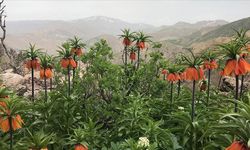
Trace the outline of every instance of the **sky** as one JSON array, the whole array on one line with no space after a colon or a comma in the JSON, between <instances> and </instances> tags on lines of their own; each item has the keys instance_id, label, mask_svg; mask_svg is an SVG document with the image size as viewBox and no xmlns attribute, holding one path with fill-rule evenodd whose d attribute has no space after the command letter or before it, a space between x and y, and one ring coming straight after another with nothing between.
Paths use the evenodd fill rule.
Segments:
<instances>
[{"instance_id":1,"label":"sky","mask_svg":"<svg viewBox=\"0 0 250 150\"><path fill-rule=\"evenodd\" d=\"M222 19L228 21L233 21L250 16L250 0L5 0L7 20L69 20L80 19L92 16L105 16L119 19L133 23L144 23L157 26L173 24L180 21L183 21L192 23L203 20L213 20Z\"/></svg>"}]
</instances>

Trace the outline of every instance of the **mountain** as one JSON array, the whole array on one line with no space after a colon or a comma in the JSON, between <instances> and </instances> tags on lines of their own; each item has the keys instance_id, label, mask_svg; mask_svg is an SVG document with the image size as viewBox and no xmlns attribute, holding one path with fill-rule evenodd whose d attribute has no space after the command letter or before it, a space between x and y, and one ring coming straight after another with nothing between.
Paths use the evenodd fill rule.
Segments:
<instances>
[{"instance_id":1,"label":"mountain","mask_svg":"<svg viewBox=\"0 0 250 150\"><path fill-rule=\"evenodd\" d=\"M239 31L243 29L246 30L250 30L250 17L242 19L241 19L224 25L214 29L204 34L200 34L199 32L194 33L194 34L187 37L185 37L186 39L186 41L183 40L184 38L182 40L182 44L189 45L187 46L193 47L196 49L206 49L206 48L215 46L215 45L227 42L231 39L234 34L235 36L235 30ZM248 35L250 35L250 32L247 32Z\"/></svg>"},{"instance_id":2,"label":"mountain","mask_svg":"<svg viewBox=\"0 0 250 150\"><path fill-rule=\"evenodd\" d=\"M204 41L220 37L230 37L234 35L235 33L234 29L235 30L239 30L238 31L242 29L249 30L250 30L250 17L247 18L246 18L230 23L229 23L218 28L205 34L198 39L196 40L199 41Z\"/></svg>"},{"instance_id":3,"label":"mountain","mask_svg":"<svg viewBox=\"0 0 250 150\"><path fill-rule=\"evenodd\" d=\"M56 49L58 45L69 38L73 37L75 35L81 37L84 41L103 35L111 35L116 36L121 34L121 29L128 28L132 30L142 30L148 32L152 32L158 29L152 25L142 24L138 24L130 23L117 19L101 16L93 16L95 17L90 17L82 19L69 21L63 21L57 20L49 21L51 20L39 21L40 20L34 21L11 21L7 22L7 34L6 43L13 48L18 49L22 49L26 48L29 42L35 43L40 47L44 47L45 49L52 50Z\"/></svg>"},{"instance_id":4,"label":"mountain","mask_svg":"<svg viewBox=\"0 0 250 150\"><path fill-rule=\"evenodd\" d=\"M167 26L163 27L158 31L154 33L152 33L152 36L157 40L163 41L164 40L168 40L179 39L195 33L201 30L203 30L203 32L207 30L210 31L211 28L215 28L219 27L228 23L229 22L227 22L223 20L215 20L211 21L201 21L193 24L185 22L179 22L171 26Z\"/></svg>"},{"instance_id":5,"label":"mountain","mask_svg":"<svg viewBox=\"0 0 250 150\"><path fill-rule=\"evenodd\" d=\"M202 21L195 23L179 22L173 25L166 25L158 27L146 24L139 24L130 23L117 19L101 16L95 16L87 18L69 21L54 20L34 21L13 21L7 22L7 33L6 42L8 46L17 49L23 49L27 48L28 43L36 43L38 47L40 47L52 54L55 54L57 47L63 42L69 38L71 38L75 35L81 38L89 45L101 39L106 39L113 49L115 54L119 54L122 49L121 41L117 35L121 34L121 29L128 28L134 31L142 30L153 37L153 40L163 43L164 47L162 48L165 52L163 53L169 56L182 51L183 47L193 47L198 51L199 51L223 42L227 42L234 33L233 29L250 29L250 18L246 18L233 22L229 23L223 20Z\"/></svg>"}]
</instances>

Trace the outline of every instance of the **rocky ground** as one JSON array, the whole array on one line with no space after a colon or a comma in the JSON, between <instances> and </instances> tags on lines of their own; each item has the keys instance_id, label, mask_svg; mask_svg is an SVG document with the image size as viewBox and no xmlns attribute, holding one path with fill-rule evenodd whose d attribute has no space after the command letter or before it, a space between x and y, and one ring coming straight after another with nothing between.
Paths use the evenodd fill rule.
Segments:
<instances>
[{"instance_id":1,"label":"rocky ground","mask_svg":"<svg viewBox=\"0 0 250 150\"><path fill-rule=\"evenodd\" d=\"M224 77L222 80L222 85L221 83L220 89L221 91L228 92L234 90L235 90L236 84L235 78L229 77ZM244 80L243 90L245 91L250 89L250 82L249 78L245 79ZM239 80L239 85L241 85L241 80Z\"/></svg>"},{"instance_id":2,"label":"rocky ground","mask_svg":"<svg viewBox=\"0 0 250 150\"><path fill-rule=\"evenodd\" d=\"M24 76L14 73L12 69L7 69L9 70L6 70L2 73L0 75L0 79L2 80L3 86L4 84L7 88L8 87L17 93L17 95L21 96L30 97L31 95L31 74L27 73L29 74L22 75ZM42 83L43 83L39 78L39 72L35 72L35 80L34 78L35 86L35 95L37 95L41 89L43 89Z\"/></svg>"}]
</instances>

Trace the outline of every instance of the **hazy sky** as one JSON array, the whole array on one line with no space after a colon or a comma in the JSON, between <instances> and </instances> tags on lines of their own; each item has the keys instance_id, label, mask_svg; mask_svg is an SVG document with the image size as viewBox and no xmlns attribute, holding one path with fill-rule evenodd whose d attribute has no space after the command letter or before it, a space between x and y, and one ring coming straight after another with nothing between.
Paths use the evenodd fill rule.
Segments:
<instances>
[{"instance_id":1,"label":"hazy sky","mask_svg":"<svg viewBox=\"0 0 250 150\"><path fill-rule=\"evenodd\" d=\"M6 0L5 4L7 5L6 12L8 17L7 20L55 20L67 20L78 19L98 15L111 17L121 19L129 22L146 23L158 26L166 24L173 24L179 21L196 22L202 20L206 20L223 19L229 21L234 21L246 17L250 17L250 0L179 0Z\"/></svg>"}]
</instances>

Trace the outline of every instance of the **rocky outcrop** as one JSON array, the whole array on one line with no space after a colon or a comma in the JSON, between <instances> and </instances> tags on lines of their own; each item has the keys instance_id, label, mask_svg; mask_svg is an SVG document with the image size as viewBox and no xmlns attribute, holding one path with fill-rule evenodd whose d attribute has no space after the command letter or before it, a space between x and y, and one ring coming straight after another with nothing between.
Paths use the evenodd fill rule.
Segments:
<instances>
[{"instance_id":1,"label":"rocky outcrop","mask_svg":"<svg viewBox=\"0 0 250 150\"><path fill-rule=\"evenodd\" d=\"M13 72L18 74L23 75L23 55L22 51L18 51L14 49L10 48L7 48L8 55L7 53L6 55L6 51L1 43L0 44L0 71L2 71L12 69Z\"/></svg>"},{"instance_id":2,"label":"rocky outcrop","mask_svg":"<svg viewBox=\"0 0 250 150\"><path fill-rule=\"evenodd\" d=\"M224 77L222 80L220 87L220 90L223 92L229 92L233 90L235 90L236 85L236 81L234 77ZM250 88L250 83L249 79L245 79L244 82L243 91L249 90ZM241 84L241 80L239 80L239 89L240 91Z\"/></svg>"},{"instance_id":3,"label":"rocky outcrop","mask_svg":"<svg viewBox=\"0 0 250 150\"><path fill-rule=\"evenodd\" d=\"M9 88L17 93L17 95L22 96L30 97L32 92L31 91L31 75L29 74L27 74L24 76L14 73L12 69L8 69L1 74L0 75L2 82L6 87L10 87ZM42 85L42 81L37 77L39 77L39 73L37 72L35 72L35 80L34 78L35 86L35 95L37 95L41 89L43 89Z\"/></svg>"}]
</instances>

